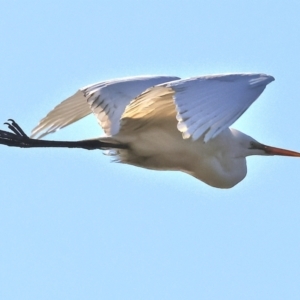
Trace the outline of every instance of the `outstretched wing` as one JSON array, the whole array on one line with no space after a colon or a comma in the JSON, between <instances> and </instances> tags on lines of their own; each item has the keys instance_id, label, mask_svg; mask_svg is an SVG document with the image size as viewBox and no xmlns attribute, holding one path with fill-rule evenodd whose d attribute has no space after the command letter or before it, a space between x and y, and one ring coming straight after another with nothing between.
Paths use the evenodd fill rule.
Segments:
<instances>
[{"instance_id":1,"label":"outstretched wing","mask_svg":"<svg viewBox=\"0 0 300 300\"><path fill-rule=\"evenodd\" d=\"M132 100L148 88L163 83L179 79L178 77L162 76L144 76L142 77L137 77L120 80L107 84L103 87L99 88L92 86L85 90L87 101L93 113L94 113L103 129L108 136L118 133L120 126L120 119L126 107L130 102Z\"/></svg>"},{"instance_id":2,"label":"outstretched wing","mask_svg":"<svg viewBox=\"0 0 300 300\"><path fill-rule=\"evenodd\" d=\"M173 102L173 112L176 107L178 126L178 130L182 132L183 138L187 138L191 137L194 141L202 136L205 143L216 136L235 122L249 107L259 96L263 91L268 83L274 80L274 77L263 74L230 74L228 75L216 75L193 78L166 83L150 88L135 99L128 105L122 117L121 130L132 130L137 129L150 122L160 122L163 117L171 112L170 106Z\"/></svg>"},{"instance_id":3,"label":"outstretched wing","mask_svg":"<svg viewBox=\"0 0 300 300\"><path fill-rule=\"evenodd\" d=\"M149 87L159 84L179 79L178 77L166 76L138 76L112 80L93 84L82 88L73 95L62 102L46 115L32 131L31 138L39 134L38 138L54 132L77 121L93 112L107 135L112 135L117 133L119 129L121 116L129 102Z\"/></svg>"},{"instance_id":4,"label":"outstretched wing","mask_svg":"<svg viewBox=\"0 0 300 300\"><path fill-rule=\"evenodd\" d=\"M46 115L32 131L31 134L31 138L36 137L34 136L39 135L38 138L41 138L47 134L52 133L68 125L73 123L90 114L91 110L82 91L80 90L73 95L62 102Z\"/></svg>"}]
</instances>

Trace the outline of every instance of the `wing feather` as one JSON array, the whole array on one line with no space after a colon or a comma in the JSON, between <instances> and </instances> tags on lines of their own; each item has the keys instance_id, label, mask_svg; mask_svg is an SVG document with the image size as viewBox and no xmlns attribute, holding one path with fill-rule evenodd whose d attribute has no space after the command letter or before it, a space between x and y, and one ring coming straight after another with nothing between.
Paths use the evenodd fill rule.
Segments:
<instances>
[{"instance_id":1,"label":"wing feather","mask_svg":"<svg viewBox=\"0 0 300 300\"><path fill-rule=\"evenodd\" d=\"M193 141L204 135L204 142L206 142L221 132L226 128L234 123L248 108L259 96L263 91L268 83L274 80L273 77L262 74L231 74L225 75L207 76L178 81L167 85L174 89L175 93L174 100L177 105L178 113L181 117L179 123L184 123L178 128L181 128L185 138L192 137ZM195 128L195 121L197 123L198 129ZM183 116L180 114L183 110Z\"/></svg>"},{"instance_id":2,"label":"wing feather","mask_svg":"<svg viewBox=\"0 0 300 300\"><path fill-rule=\"evenodd\" d=\"M83 92L79 90L73 95L62 102L46 115L32 131L31 134L31 138L39 134L38 139L44 136L68 125L86 116L91 113L90 107L87 103L85 98Z\"/></svg>"},{"instance_id":3,"label":"wing feather","mask_svg":"<svg viewBox=\"0 0 300 300\"><path fill-rule=\"evenodd\" d=\"M107 135L111 135L116 134L119 130L121 116L129 102L149 87L159 84L179 79L178 77L170 76L138 76L136 77L131 77L111 80L97 83L82 88L73 95L62 102L46 115L32 131L31 137L38 136L40 138L48 134L56 131L75 122L91 113L95 115Z\"/></svg>"},{"instance_id":4,"label":"wing feather","mask_svg":"<svg viewBox=\"0 0 300 300\"><path fill-rule=\"evenodd\" d=\"M120 133L128 132L130 134L139 129L146 126L153 125L153 124L157 126L162 123L167 122L167 118L176 114L173 98L174 91L170 88L164 86L159 85L148 89L133 100L130 103L126 108L121 118L121 122Z\"/></svg>"},{"instance_id":5,"label":"wing feather","mask_svg":"<svg viewBox=\"0 0 300 300\"><path fill-rule=\"evenodd\" d=\"M172 111L176 109L177 127L180 132L182 132L183 138L192 138L194 141L202 136L205 143L216 136L235 122L249 107L259 96L263 91L268 83L275 79L271 76L260 74L226 74L224 75L217 75L197 77L184 80L178 80L158 85L150 88L135 99L127 106L125 111L122 116L121 131L139 128L144 124L159 122ZM169 108L172 102L173 108Z\"/></svg>"}]
</instances>

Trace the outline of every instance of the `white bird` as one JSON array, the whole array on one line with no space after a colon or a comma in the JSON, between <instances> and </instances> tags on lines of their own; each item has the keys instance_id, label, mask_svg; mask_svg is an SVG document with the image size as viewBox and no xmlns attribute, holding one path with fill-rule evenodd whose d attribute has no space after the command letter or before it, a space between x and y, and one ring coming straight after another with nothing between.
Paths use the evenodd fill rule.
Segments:
<instances>
[{"instance_id":1,"label":"white bird","mask_svg":"<svg viewBox=\"0 0 300 300\"><path fill-rule=\"evenodd\" d=\"M0 143L10 146L25 147L62 147L92 149L110 149L109 153L114 156L119 162L150 169L161 170L178 170L189 174L213 187L224 188L231 188L243 179L247 174L246 157L252 155L279 155L300 157L300 153L264 145L247 135L239 131L228 127L236 121L262 93L267 85L275 79L271 76L263 74L221 74L184 79L168 76L146 76L117 79L93 84L83 88L54 108L32 131L32 137L40 134L39 138L73 123L89 114L94 113L105 133L105 137L89 140L71 142L38 140L28 137L14 121L6 123L13 132L0 131Z\"/></svg>"}]
</instances>

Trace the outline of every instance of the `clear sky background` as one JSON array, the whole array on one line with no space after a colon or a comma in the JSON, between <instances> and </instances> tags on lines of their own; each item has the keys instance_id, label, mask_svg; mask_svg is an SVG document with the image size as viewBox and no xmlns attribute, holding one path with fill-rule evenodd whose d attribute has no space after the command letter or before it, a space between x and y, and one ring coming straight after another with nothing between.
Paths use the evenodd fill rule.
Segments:
<instances>
[{"instance_id":1,"label":"clear sky background","mask_svg":"<svg viewBox=\"0 0 300 300\"><path fill-rule=\"evenodd\" d=\"M0 146L0 299L69 299L300 299L300 159L279 157L251 157L248 161L248 174L245 180L231 190L215 189L183 173L151 171L113 163L99 151L60 149L20 149ZM277 80L271 83L259 99L233 126L264 143L300 151L300 93L299 89L300 51L300 1L239 1L112 1L11 1L1 1L0 36L0 75L1 99L0 122L13 117L28 133L47 112L82 86L99 81L118 77L148 74L160 74L186 77L216 73L243 72L263 72L274 76ZM52 139L75 140L100 136L102 132L94 117L90 117L48 137Z\"/></svg>"}]
</instances>

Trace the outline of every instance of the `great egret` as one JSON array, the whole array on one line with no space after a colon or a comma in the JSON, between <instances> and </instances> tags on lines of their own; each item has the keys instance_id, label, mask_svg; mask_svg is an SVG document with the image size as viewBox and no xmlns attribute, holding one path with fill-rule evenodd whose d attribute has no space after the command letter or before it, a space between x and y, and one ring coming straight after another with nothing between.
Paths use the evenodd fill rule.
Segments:
<instances>
[{"instance_id":1,"label":"great egret","mask_svg":"<svg viewBox=\"0 0 300 300\"><path fill-rule=\"evenodd\" d=\"M212 186L220 188L231 188L243 179L247 173L246 157L252 155L279 155L300 157L300 153L264 145L247 135L239 131L228 127L236 121L260 95L268 84L274 80L272 76L261 74L222 74L183 79L167 76L146 76L117 79L93 84L83 88L57 106L33 129L31 138L27 136L19 126L12 120L7 125L14 132L0 131L0 143L10 146L25 147L61 147L109 150L109 154L114 156L117 161L145 168L159 170L181 170ZM39 140L32 138L39 134L39 138L66 126L93 112L107 136L96 139L72 142Z\"/></svg>"}]
</instances>

